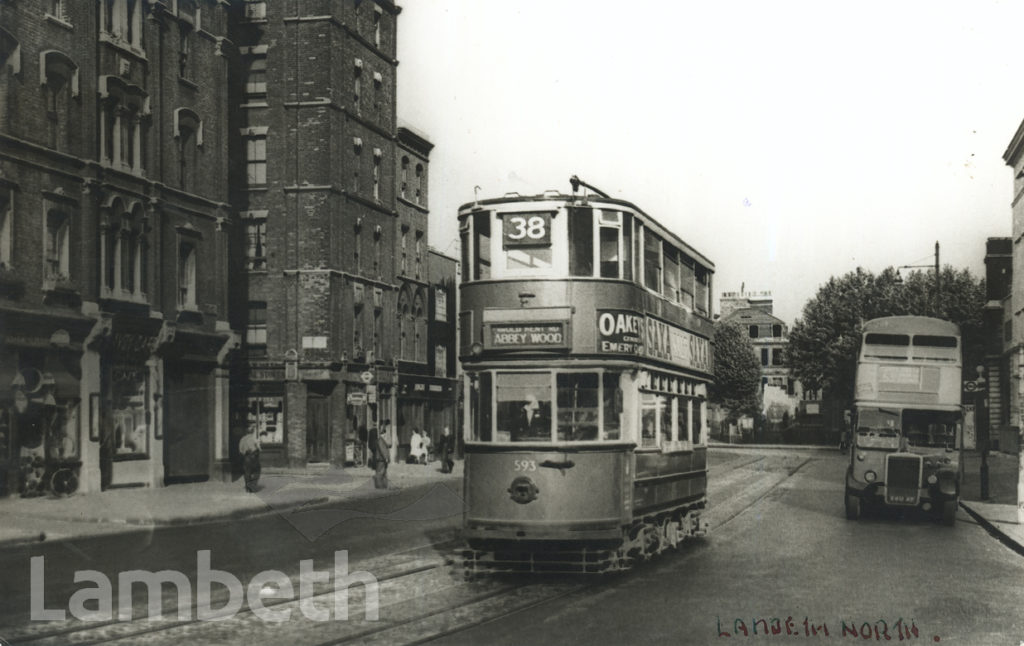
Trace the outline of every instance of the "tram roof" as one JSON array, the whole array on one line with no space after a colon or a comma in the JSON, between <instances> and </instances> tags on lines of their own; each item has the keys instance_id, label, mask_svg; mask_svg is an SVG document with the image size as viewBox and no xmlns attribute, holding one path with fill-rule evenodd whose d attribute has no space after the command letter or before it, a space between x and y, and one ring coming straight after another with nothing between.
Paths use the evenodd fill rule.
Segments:
<instances>
[{"instance_id":1,"label":"tram roof","mask_svg":"<svg viewBox=\"0 0 1024 646\"><path fill-rule=\"evenodd\" d=\"M863 324L863 332L901 332L915 334L939 334L960 335L960 330L956 324L946 320L931 317L917 316L891 316L878 318L867 321Z\"/></svg>"},{"instance_id":2,"label":"tram roof","mask_svg":"<svg viewBox=\"0 0 1024 646\"><path fill-rule=\"evenodd\" d=\"M714 263L706 256L663 225L635 204L626 200L602 197L594 194L589 194L585 196L564 194L554 191L550 191L539 195L525 196L514 193L499 197L473 201L461 205L458 210L459 214L468 213L499 204L517 203L564 202L568 206L595 206L599 208L602 204L628 208L644 216L645 224L649 223L663 237L672 239L679 247L683 249L703 266L713 272L715 268Z\"/></svg>"}]
</instances>

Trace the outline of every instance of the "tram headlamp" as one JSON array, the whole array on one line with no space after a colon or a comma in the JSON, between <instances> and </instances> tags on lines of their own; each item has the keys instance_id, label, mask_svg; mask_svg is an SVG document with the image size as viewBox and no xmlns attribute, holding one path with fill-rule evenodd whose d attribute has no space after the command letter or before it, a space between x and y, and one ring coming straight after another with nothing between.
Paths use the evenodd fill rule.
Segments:
<instances>
[{"instance_id":1,"label":"tram headlamp","mask_svg":"<svg viewBox=\"0 0 1024 646\"><path fill-rule=\"evenodd\" d=\"M870 483L876 481L877 477L876 471L869 470L864 473L864 477L865 481Z\"/></svg>"},{"instance_id":2,"label":"tram headlamp","mask_svg":"<svg viewBox=\"0 0 1024 646\"><path fill-rule=\"evenodd\" d=\"M470 352L474 356L478 356L482 355L483 350L483 346L478 342L471 344Z\"/></svg>"},{"instance_id":3,"label":"tram headlamp","mask_svg":"<svg viewBox=\"0 0 1024 646\"><path fill-rule=\"evenodd\" d=\"M866 454L862 452L858 452L856 457L858 461L864 461L866 458Z\"/></svg>"}]
</instances>

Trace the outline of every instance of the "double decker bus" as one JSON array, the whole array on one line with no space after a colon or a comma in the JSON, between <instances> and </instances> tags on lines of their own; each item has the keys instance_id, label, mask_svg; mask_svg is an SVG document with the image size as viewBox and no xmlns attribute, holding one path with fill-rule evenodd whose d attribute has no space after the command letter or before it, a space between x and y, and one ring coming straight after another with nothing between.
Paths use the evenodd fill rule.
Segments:
<instances>
[{"instance_id":1,"label":"double decker bus","mask_svg":"<svg viewBox=\"0 0 1024 646\"><path fill-rule=\"evenodd\" d=\"M962 368L962 343L958 326L945 320L916 316L894 316L867 321L864 326L856 377L854 428L850 463L846 473L845 508L847 519L856 520L866 505L880 505L900 508L917 508L936 515L948 526L955 523L961 479L961 462L958 447L962 425L961 390Z\"/></svg>"},{"instance_id":2,"label":"double decker bus","mask_svg":"<svg viewBox=\"0 0 1024 646\"><path fill-rule=\"evenodd\" d=\"M552 192L526 197L513 194L463 205L459 211L464 273L460 291L461 364L464 374L465 505L463 526L467 569L592 572L620 569L706 531L700 515L707 503L707 389L712 377L712 262L631 202L610 198L574 177L572 194ZM577 192L581 184L595 192Z\"/></svg>"}]
</instances>

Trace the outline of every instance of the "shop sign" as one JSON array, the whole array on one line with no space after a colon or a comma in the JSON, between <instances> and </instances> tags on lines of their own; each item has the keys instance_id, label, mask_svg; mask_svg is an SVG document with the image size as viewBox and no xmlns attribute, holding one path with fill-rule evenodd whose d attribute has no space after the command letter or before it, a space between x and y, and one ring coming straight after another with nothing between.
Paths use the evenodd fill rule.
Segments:
<instances>
[{"instance_id":1,"label":"shop sign","mask_svg":"<svg viewBox=\"0 0 1024 646\"><path fill-rule=\"evenodd\" d=\"M599 351L612 354L637 354L669 362L684 367L709 371L711 358L709 341L661 320L624 310L599 310L597 322Z\"/></svg>"},{"instance_id":2,"label":"shop sign","mask_svg":"<svg viewBox=\"0 0 1024 646\"><path fill-rule=\"evenodd\" d=\"M302 379L310 381L322 381L331 379L330 369L302 369Z\"/></svg>"},{"instance_id":3,"label":"shop sign","mask_svg":"<svg viewBox=\"0 0 1024 646\"><path fill-rule=\"evenodd\" d=\"M367 402L367 394L363 392L351 392L347 394L347 403L351 405L360 406L364 406Z\"/></svg>"},{"instance_id":4,"label":"shop sign","mask_svg":"<svg viewBox=\"0 0 1024 646\"><path fill-rule=\"evenodd\" d=\"M567 347L566 322L553 322L541 323L531 322L529 323L493 324L489 325L490 334L489 339L489 347L498 349L523 348Z\"/></svg>"},{"instance_id":5,"label":"shop sign","mask_svg":"<svg viewBox=\"0 0 1024 646\"><path fill-rule=\"evenodd\" d=\"M369 384L373 381L374 377L373 373L370 371L365 371L360 374L360 378L363 383Z\"/></svg>"}]
</instances>

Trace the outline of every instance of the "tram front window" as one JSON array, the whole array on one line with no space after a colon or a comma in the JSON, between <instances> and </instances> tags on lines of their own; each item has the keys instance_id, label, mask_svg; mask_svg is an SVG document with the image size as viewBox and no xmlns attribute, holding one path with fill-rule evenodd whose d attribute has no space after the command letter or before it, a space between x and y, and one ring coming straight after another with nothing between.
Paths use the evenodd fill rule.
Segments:
<instances>
[{"instance_id":1,"label":"tram front window","mask_svg":"<svg viewBox=\"0 0 1024 646\"><path fill-rule=\"evenodd\" d=\"M550 373L498 373L496 377L495 385L496 395L496 441L551 441L551 404Z\"/></svg>"}]
</instances>

